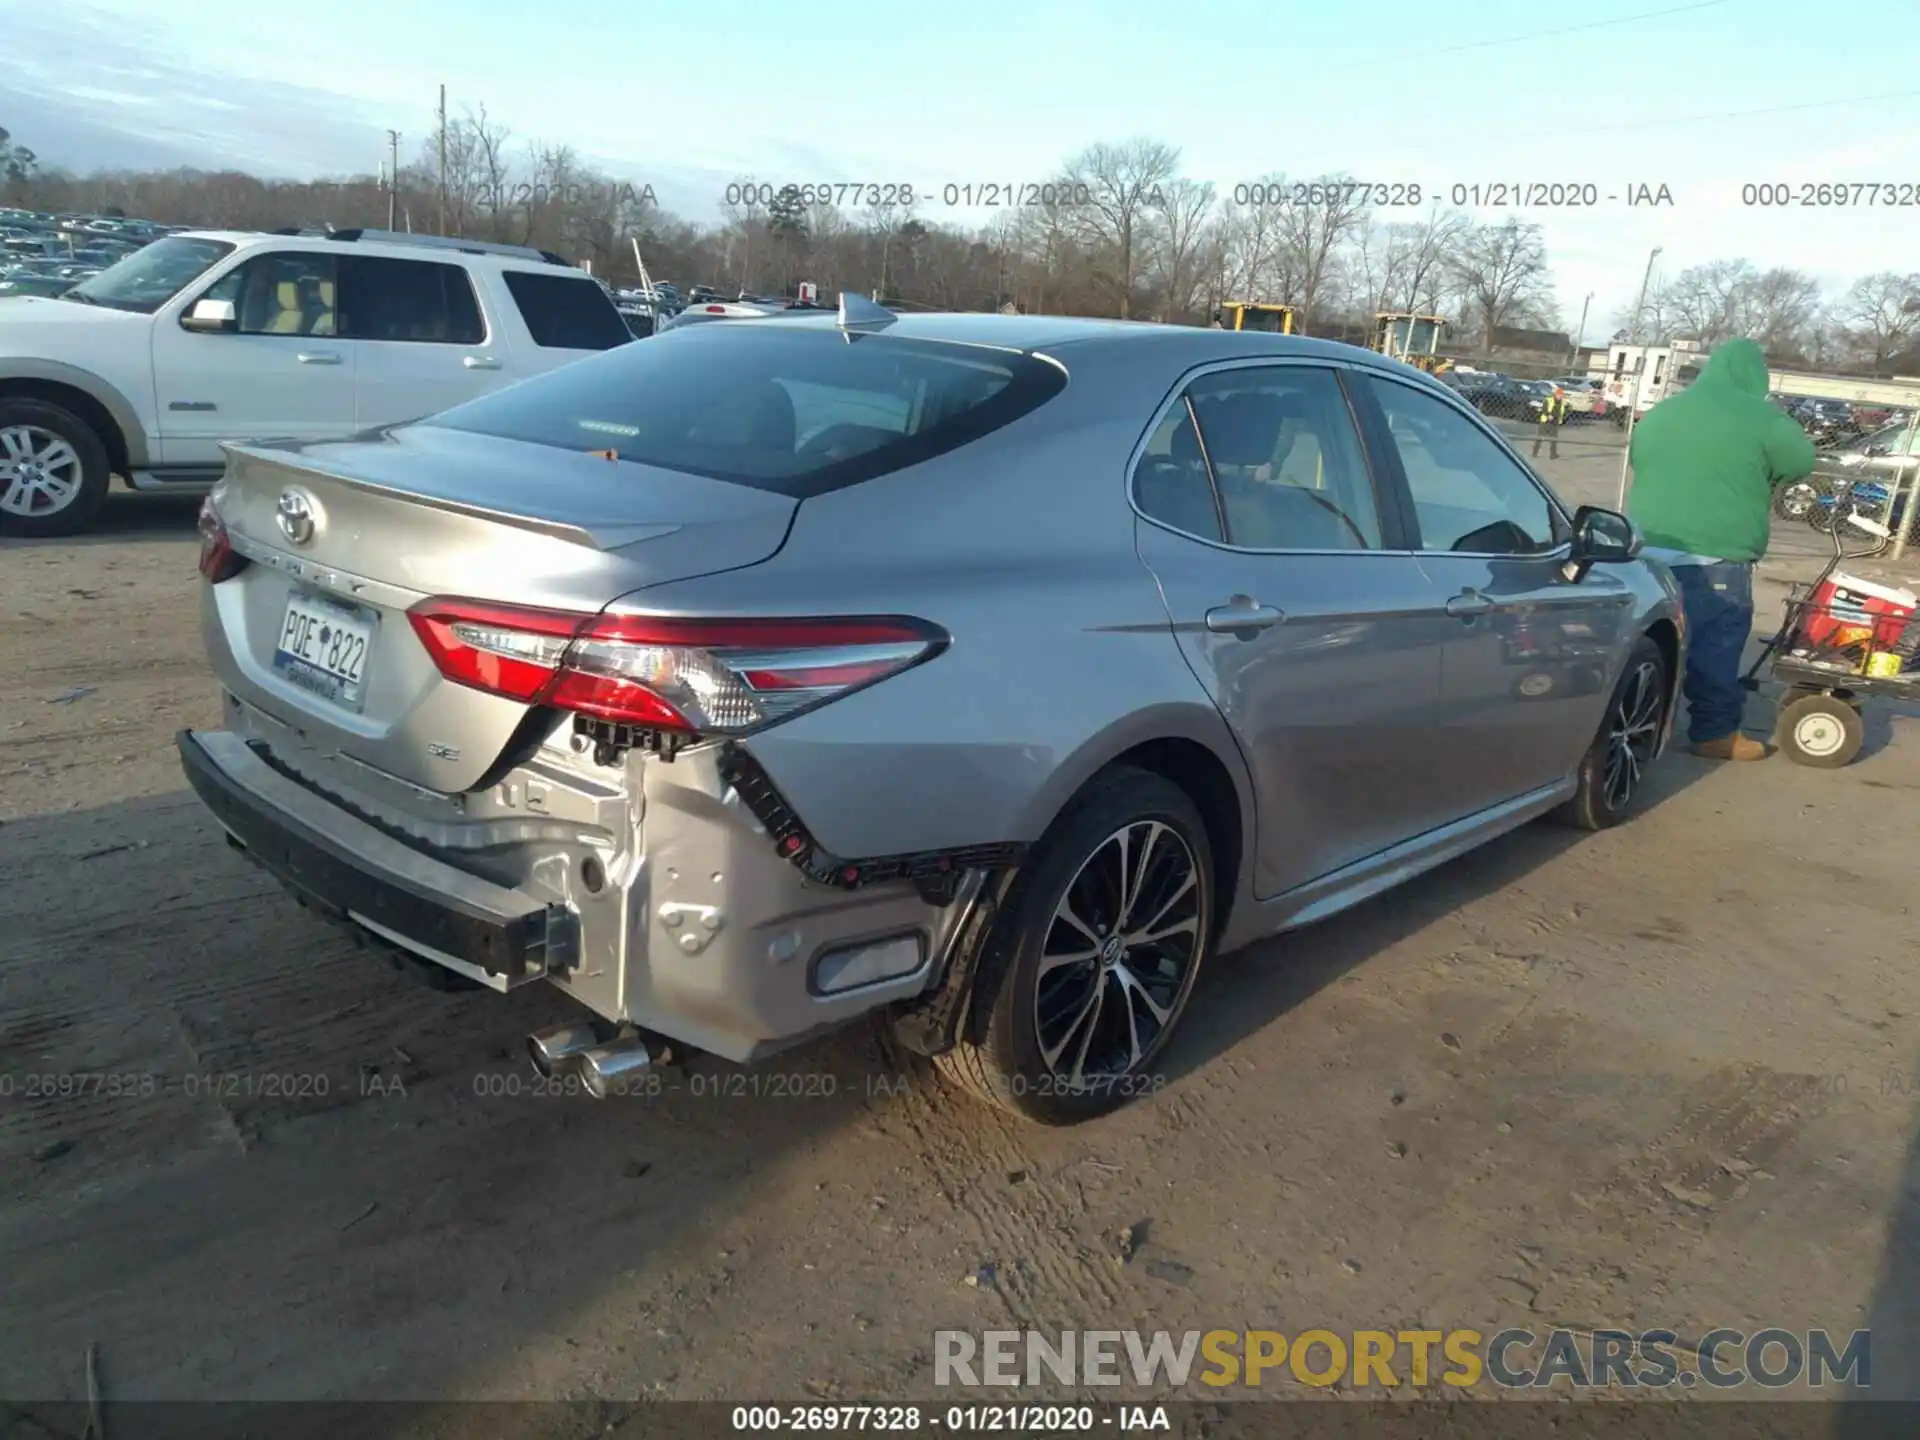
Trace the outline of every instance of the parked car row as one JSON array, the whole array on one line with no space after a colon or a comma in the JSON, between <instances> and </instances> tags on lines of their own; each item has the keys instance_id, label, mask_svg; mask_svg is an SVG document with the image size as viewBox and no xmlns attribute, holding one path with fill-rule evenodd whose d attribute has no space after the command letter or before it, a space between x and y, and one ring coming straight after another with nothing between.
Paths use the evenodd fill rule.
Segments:
<instances>
[{"instance_id":1,"label":"parked car row","mask_svg":"<svg viewBox=\"0 0 1920 1440\"><path fill-rule=\"evenodd\" d=\"M94 275L172 229L149 221L0 209L0 296L51 296Z\"/></svg>"},{"instance_id":2,"label":"parked car row","mask_svg":"<svg viewBox=\"0 0 1920 1440\"><path fill-rule=\"evenodd\" d=\"M1911 419L1896 416L1876 429L1819 450L1815 471L1803 480L1781 485L1775 493L1774 510L1785 519L1804 519L1815 528L1828 532L1848 514L1859 514L1897 529L1905 514L1905 493L1920 470L1920 439L1916 439ZM1893 499L1897 488L1902 498Z\"/></svg>"},{"instance_id":3,"label":"parked car row","mask_svg":"<svg viewBox=\"0 0 1920 1440\"><path fill-rule=\"evenodd\" d=\"M1566 401L1568 422L1605 413L1606 406L1600 381L1584 376L1566 376L1549 379L1520 379L1505 373L1455 367L1440 374L1439 379L1484 414L1500 418L1530 422L1537 418L1548 398L1558 389Z\"/></svg>"},{"instance_id":4,"label":"parked car row","mask_svg":"<svg viewBox=\"0 0 1920 1440\"><path fill-rule=\"evenodd\" d=\"M1909 418L1910 412L1888 406L1859 404L1837 399L1782 396L1777 403L1801 425L1820 449L1849 450L1856 441L1891 424L1902 424Z\"/></svg>"}]
</instances>

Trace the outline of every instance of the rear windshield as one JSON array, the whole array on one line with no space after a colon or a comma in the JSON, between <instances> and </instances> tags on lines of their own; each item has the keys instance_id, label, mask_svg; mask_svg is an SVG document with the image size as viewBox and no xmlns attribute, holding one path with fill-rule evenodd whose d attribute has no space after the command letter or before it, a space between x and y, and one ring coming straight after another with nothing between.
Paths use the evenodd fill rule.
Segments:
<instances>
[{"instance_id":1,"label":"rear windshield","mask_svg":"<svg viewBox=\"0 0 1920 1440\"><path fill-rule=\"evenodd\" d=\"M1032 411L1065 387L1065 375L1054 365L1022 354L982 348L744 321L671 329L646 342L564 367L439 414L426 423L436 426L581 451L613 451L618 458L743 484L801 499L909 466L976 440Z\"/></svg>"}]
</instances>

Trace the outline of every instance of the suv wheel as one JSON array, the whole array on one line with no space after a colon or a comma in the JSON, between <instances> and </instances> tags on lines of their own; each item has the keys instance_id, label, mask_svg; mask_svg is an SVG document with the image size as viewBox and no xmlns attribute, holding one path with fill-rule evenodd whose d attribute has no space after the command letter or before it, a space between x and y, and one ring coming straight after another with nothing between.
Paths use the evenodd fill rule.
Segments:
<instances>
[{"instance_id":1,"label":"suv wheel","mask_svg":"<svg viewBox=\"0 0 1920 1440\"><path fill-rule=\"evenodd\" d=\"M1017 880L988 947L972 1009L978 1041L966 1038L937 1062L942 1072L985 1099L1044 1124L1071 1124L1098 1116L1165 1084L1153 1068L1179 1022L1212 940L1215 877L1204 825L1189 796L1163 777L1124 767L1105 774L1056 821Z\"/></svg>"},{"instance_id":2,"label":"suv wheel","mask_svg":"<svg viewBox=\"0 0 1920 1440\"><path fill-rule=\"evenodd\" d=\"M1596 830L1616 825L1626 818L1641 793L1643 778L1656 752L1666 719L1668 680L1665 655L1651 638L1643 636L1635 644L1609 703L1597 735L1581 762L1575 795L1557 812L1563 819L1583 829Z\"/></svg>"},{"instance_id":3,"label":"suv wheel","mask_svg":"<svg viewBox=\"0 0 1920 1440\"><path fill-rule=\"evenodd\" d=\"M33 537L68 535L83 528L94 518L105 499L110 481L110 465L105 447L90 425L64 408L36 399L0 399L0 532Z\"/></svg>"}]
</instances>

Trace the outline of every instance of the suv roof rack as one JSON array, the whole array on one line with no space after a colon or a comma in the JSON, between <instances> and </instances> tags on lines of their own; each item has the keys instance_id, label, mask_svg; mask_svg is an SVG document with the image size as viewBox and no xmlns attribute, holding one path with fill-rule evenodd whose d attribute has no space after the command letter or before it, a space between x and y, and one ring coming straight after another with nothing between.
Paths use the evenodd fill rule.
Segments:
<instances>
[{"instance_id":1,"label":"suv roof rack","mask_svg":"<svg viewBox=\"0 0 1920 1440\"><path fill-rule=\"evenodd\" d=\"M573 268L572 262L553 252L534 247L465 239L460 237L429 235L358 227L346 228L293 226L278 228L264 232L273 235L321 238L350 243L364 240L373 242L455 250L469 254L492 254Z\"/></svg>"},{"instance_id":2,"label":"suv roof rack","mask_svg":"<svg viewBox=\"0 0 1920 1440\"><path fill-rule=\"evenodd\" d=\"M456 250L471 254L493 254L572 267L568 261L553 252L530 246L471 240L458 237L429 235L355 227L326 231L326 238L344 242L373 241L377 242Z\"/></svg>"}]
</instances>

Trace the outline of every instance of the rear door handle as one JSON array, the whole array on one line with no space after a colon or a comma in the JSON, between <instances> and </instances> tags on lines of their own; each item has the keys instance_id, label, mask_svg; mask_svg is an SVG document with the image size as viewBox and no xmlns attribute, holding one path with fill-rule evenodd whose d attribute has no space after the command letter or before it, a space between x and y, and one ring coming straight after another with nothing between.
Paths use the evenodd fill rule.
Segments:
<instances>
[{"instance_id":1,"label":"rear door handle","mask_svg":"<svg viewBox=\"0 0 1920 1440\"><path fill-rule=\"evenodd\" d=\"M343 357L337 352L302 352L297 355L298 363L314 365L336 365L341 363Z\"/></svg>"},{"instance_id":2,"label":"rear door handle","mask_svg":"<svg viewBox=\"0 0 1920 1440\"><path fill-rule=\"evenodd\" d=\"M464 367L473 370L485 369L490 370L496 370L501 368L500 361L490 356L466 356L462 362Z\"/></svg>"},{"instance_id":3,"label":"rear door handle","mask_svg":"<svg viewBox=\"0 0 1920 1440\"><path fill-rule=\"evenodd\" d=\"M1240 635L1242 638L1281 623L1284 619L1284 613L1275 607L1257 604L1246 597L1236 597L1234 602L1227 605L1210 608L1205 615L1205 625L1208 632Z\"/></svg>"},{"instance_id":4,"label":"rear door handle","mask_svg":"<svg viewBox=\"0 0 1920 1440\"><path fill-rule=\"evenodd\" d=\"M1491 599L1477 591L1469 588L1450 598L1445 605L1446 613L1452 616L1467 619L1490 612L1495 606Z\"/></svg>"}]
</instances>

